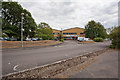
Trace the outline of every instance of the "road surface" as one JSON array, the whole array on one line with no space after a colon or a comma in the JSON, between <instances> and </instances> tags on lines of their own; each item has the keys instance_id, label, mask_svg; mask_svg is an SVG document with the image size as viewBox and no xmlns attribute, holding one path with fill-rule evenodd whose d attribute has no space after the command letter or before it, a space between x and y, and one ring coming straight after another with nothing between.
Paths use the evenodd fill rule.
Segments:
<instances>
[{"instance_id":1,"label":"road surface","mask_svg":"<svg viewBox=\"0 0 120 80\"><path fill-rule=\"evenodd\" d=\"M108 51L101 55L97 57L96 58L97 61L92 64L91 64L86 68L80 71L76 74L75 73L72 77L71 75L71 78L118 78L118 51L116 50L112 50L114 51Z\"/></svg>"},{"instance_id":2,"label":"road surface","mask_svg":"<svg viewBox=\"0 0 120 80\"><path fill-rule=\"evenodd\" d=\"M80 55L90 52L97 51L95 50L103 49L110 45L110 42L102 42L96 43L82 44L78 44L78 41L65 41L63 44L55 46L40 48L32 48L24 49L8 50L3 50L2 52L2 56L3 60L2 67L3 72L2 74L4 75L10 73L16 72L27 69L37 67L35 66L39 66L55 62L61 60Z\"/></svg>"}]
</instances>

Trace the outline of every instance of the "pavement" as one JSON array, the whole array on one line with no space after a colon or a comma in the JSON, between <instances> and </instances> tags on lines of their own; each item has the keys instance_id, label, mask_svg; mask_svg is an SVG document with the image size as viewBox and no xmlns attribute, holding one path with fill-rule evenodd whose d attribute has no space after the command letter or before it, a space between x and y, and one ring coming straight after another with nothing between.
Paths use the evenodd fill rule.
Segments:
<instances>
[{"instance_id":1,"label":"pavement","mask_svg":"<svg viewBox=\"0 0 120 80\"><path fill-rule=\"evenodd\" d=\"M105 42L94 43L82 44L78 44L78 41L65 41L63 44L55 46L39 48L33 48L21 49L7 50L3 50L2 53L2 71L3 69L2 73L3 75L15 72L21 71L27 69L33 68L38 66L42 66L43 65L52 63L57 61L64 60L64 59L71 58L76 56L85 54L85 53L97 51L97 50L106 48L107 47L111 44L110 43L109 41Z\"/></svg>"},{"instance_id":2,"label":"pavement","mask_svg":"<svg viewBox=\"0 0 120 80\"><path fill-rule=\"evenodd\" d=\"M95 58L96 61L88 66L88 67L82 70L76 72L78 73L75 74L71 74L74 75L70 77L73 78L118 78L118 51L116 50L112 50L108 51L99 56Z\"/></svg>"}]
</instances>

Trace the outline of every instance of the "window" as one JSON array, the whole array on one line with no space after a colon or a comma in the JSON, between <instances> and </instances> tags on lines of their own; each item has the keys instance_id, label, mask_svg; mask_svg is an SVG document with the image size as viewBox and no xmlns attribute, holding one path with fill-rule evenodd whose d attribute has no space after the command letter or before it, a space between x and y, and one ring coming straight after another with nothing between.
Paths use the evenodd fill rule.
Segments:
<instances>
[{"instance_id":1,"label":"window","mask_svg":"<svg viewBox=\"0 0 120 80\"><path fill-rule=\"evenodd\" d=\"M62 33L65 35L76 35L76 33Z\"/></svg>"},{"instance_id":2,"label":"window","mask_svg":"<svg viewBox=\"0 0 120 80\"><path fill-rule=\"evenodd\" d=\"M60 33L53 33L54 35L58 35Z\"/></svg>"},{"instance_id":3,"label":"window","mask_svg":"<svg viewBox=\"0 0 120 80\"><path fill-rule=\"evenodd\" d=\"M69 33L64 33L62 34L67 35Z\"/></svg>"},{"instance_id":4,"label":"window","mask_svg":"<svg viewBox=\"0 0 120 80\"><path fill-rule=\"evenodd\" d=\"M83 35L85 33L80 33L80 35Z\"/></svg>"}]
</instances>

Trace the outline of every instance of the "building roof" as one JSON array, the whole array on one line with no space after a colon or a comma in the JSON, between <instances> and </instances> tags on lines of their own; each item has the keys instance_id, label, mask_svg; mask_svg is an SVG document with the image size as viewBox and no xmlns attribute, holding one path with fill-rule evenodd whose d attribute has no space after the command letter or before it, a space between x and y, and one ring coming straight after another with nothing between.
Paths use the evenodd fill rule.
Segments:
<instances>
[{"instance_id":1,"label":"building roof","mask_svg":"<svg viewBox=\"0 0 120 80\"><path fill-rule=\"evenodd\" d=\"M61 30L53 29L54 30L60 31Z\"/></svg>"},{"instance_id":2,"label":"building roof","mask_svg":"<svg viewBox=\"0 0 120 80\"><path fill-rule=\"evenodd\" d=\"M73 28L65 29L62 31L67 30L77 28L81 29L85 29L83 28L75 27Z\"/></svg>"},{"instance_id":3,"label":"building roof","mask_svg":"<svg viewBox=\"0 0 120 80\"><path fill-rule=\"evenodd\" d=\"M74 28L65 29L61 31L67 30L76 28L83 29L85 28L74 27ZM56 30L58 29L53 29ZM59 31L60 31L62 30L58 30Z\"/></svg>"}]
</instances>

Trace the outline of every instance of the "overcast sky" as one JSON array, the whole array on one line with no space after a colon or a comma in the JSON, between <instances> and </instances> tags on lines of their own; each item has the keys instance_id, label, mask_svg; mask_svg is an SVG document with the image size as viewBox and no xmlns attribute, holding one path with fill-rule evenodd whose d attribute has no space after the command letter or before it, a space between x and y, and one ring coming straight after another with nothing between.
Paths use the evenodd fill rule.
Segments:
<instances>
[{"instance_id":1,"label":"overcast sky","mask_svg":"<svg viewBox=\"0 0 120 80\"><path fill-rule=\"evenodd\" d=\"M45 22L49 24L53 29L58 29L60 30L61 28L64 29L76 27L84 28L84 27L88 22L89 21L94 20L98 22L101 22L105 27L106 28L119 25L118 24L118 4L119 0L13 0L19 2L22 6L24 8L31 12L32 16L35 20L35 21L38 25L41 22Z\"/></svg>"}]
</instances>

